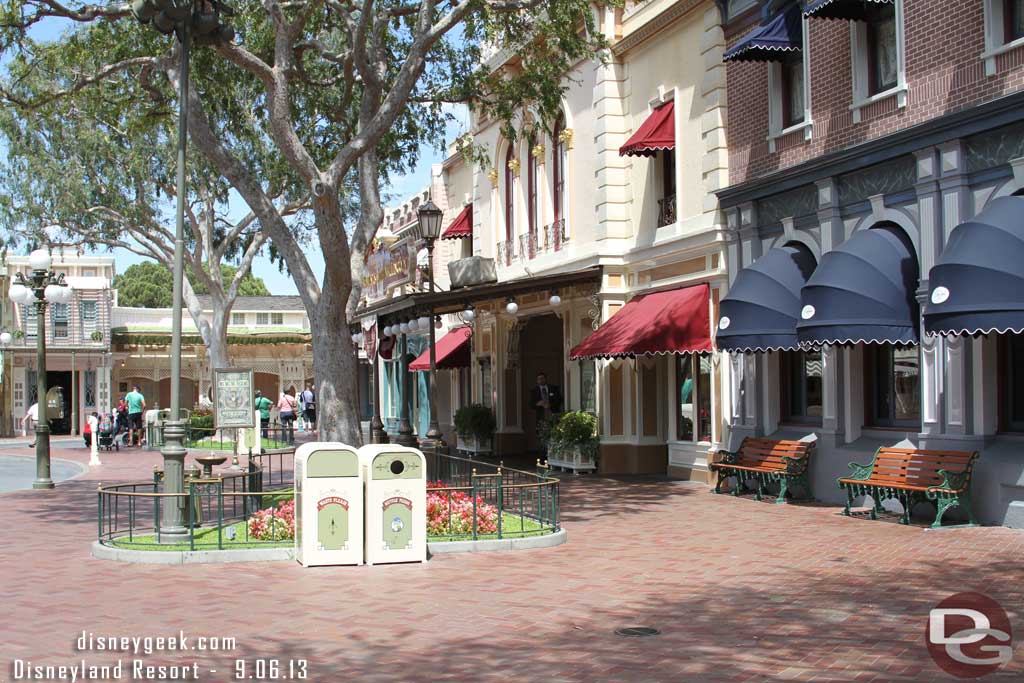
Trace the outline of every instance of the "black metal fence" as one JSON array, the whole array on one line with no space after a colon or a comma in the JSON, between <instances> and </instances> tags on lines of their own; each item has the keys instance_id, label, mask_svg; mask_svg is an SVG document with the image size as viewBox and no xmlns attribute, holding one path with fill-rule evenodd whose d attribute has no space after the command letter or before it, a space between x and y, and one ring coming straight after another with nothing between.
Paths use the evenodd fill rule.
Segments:
<instances>
[{"instance_id":1,"label":"black metal fence","mask_svg":"<svg viewBox=\"0 0 1024 683\"><path fill-rule=\"evenodd\" d=\"M239 429L217 429L210 427L199 427L186 425L185 447L190 449L220 451L233 451L237 442ZM261 429L262 449L278 449L294 446L295 430L275 422ZM146 426L146 447L150 450L157 450L164 445L164 422L157 422Z\"/></svg>"},{"instance_id":2,"label":"black metal fence","mask_svg":"<svg viewBox=\"0 0 1024 683\"><path fill-rule=\"evenodd\" d=\"M436 539L514 538L552 533L560 529L559 479L548 476L548 468L539 467L535 473L441 453L426 452L428 480L428 533Z\"/></svg>"}]
</instances>

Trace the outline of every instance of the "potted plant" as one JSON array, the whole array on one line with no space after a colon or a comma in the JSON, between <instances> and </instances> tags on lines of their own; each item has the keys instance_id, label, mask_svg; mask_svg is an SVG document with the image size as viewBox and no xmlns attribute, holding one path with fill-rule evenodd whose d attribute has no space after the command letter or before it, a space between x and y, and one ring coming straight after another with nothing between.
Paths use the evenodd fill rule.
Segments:
<instances>
[{"instance_id":1,"label":"potted plant","mask_svg":"<svg viewBox=\"0 0 1024 683\"><path fill-rule=\"evenodd\" d=\"M582 411L569 411L561 415L551 429L548 445L548 462L550 466L571 469L575 472L581 470L592 471L597 469L599 446L599 438L597 432L597 419L594 414Z\"/></svg>"},{"instance_id":2,"label":"potted plant","mask_svg":"<svg viewBox=\"0 0 1024 683\"><path fill-rule=\"evenodd\" d=\"M491 442L496 426L496 419L491 409L482 404L470 404L457 410L454 416L454 423L457 434L457 450L472 453L491 453Z\"/></svg>"}]
</instances>

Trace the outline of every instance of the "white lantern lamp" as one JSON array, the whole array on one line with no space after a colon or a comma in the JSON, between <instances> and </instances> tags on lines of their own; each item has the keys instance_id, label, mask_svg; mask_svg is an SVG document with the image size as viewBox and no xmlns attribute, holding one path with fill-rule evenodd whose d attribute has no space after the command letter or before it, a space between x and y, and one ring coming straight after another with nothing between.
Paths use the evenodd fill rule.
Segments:
<instances>
[{"instance_id":1,"label":"white lantern lamp","mask_svg":"<svg viewBox=\"0 0 1024 683\"><path fill-rule=\"evenodd\" d=\"M49 252L44 249L38 249L31 252L29 256L29 265L33 271L49 271L51 264L51 258Z\"/></svg>"},{"instance_id":2,"label":"white lantern lamp","mask_svg":"<svg viewBox=\"0 0 1024 683\"><path fill-rule=\"evenodd\" d=\"M506 312L511 315L516 315L519 309L519 307L514 298L510 296L508 299L506 306Z\"/></svg>"},{"instance_id":3,"label":"white lantern lamp","mask_svg":"<svg viewBox=\"0 0 1024 683\"><path fill-rule=\"evenodd\" d=\"M0 345L7 346L11 344L13 340L13 336L9 332L5 331L0 334Z\"/></svg>"},{"instance_id":4,"label":"white lantern lamp","mask_svg":"<svg viewBox=\"0 0 1024 683\"><path fill-rule=\"evenodd\" d=\"M16 304L22 304L27 303L28 296L32 294L31 290L24 285L17 282L15 282L10 287L8 291L9 300Z\"/></svg>"}]
</instances>

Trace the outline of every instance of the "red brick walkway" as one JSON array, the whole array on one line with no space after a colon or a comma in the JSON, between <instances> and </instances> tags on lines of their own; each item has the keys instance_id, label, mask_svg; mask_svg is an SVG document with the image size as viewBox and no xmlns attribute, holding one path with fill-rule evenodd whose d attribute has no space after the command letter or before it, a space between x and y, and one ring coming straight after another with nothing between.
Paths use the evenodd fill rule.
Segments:
<instances>
[{"instance_id":1,"label":"red brick walkway","mask_svg":"<svg viewBox=\"0 0 1024 683\"><path fill-rule=\"evenodd\" d=\"M155 453L102 454L105 465L52 491L0 494L0 516L6 536L0 578L4 619L0 680L11 680L14 657L53 665L110 661L110 654L75 651L75 640L83 630L103 635L156 636L178 633L235 637L238 644L234 652L142 655L147 664L199 662L201 681L232 681L235 658L306 659L312 682L369 681L921 681L948 680L926 654L924 635L928 609L952 593L974 589L996 598L1009 611L1020 643L1024 636L1024 532L999 527L935 531L840 516L837 507L782 506L711 494L706 487L687 483L585 479L565 482L562 511L570 542L560 548L512 553L440 556L425 565L306 569L287 563L163 567L126 565L92 559L88 548L95 535L96 483L146 478L159 457ZM989 680L1024 681L1024 647L1017 646L1015 660ZM629 639L612 634L623 625L650 625L663 631L660 636ZM86 462L85 450L60 450L56 455Z\"/></svg>"}]
</instances>

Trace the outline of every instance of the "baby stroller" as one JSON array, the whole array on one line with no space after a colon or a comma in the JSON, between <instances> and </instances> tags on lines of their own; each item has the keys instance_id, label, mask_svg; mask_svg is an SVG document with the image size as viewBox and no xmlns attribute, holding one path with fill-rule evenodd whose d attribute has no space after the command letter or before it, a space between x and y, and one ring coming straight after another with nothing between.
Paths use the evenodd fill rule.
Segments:
<instances>
[{"instance_id":1,"label":"baby stroller","mask_svg":"<svg viewBox=\"0 0 1024 683\"><path fill-rule=\"evenodd\" d=\"M113 416L109 413L105 413L99 417L98 434L98 447L105 448L108 452L112 449L119 451L119 444L116 442L114 422Z\"/></svg>"}]
</instances>

